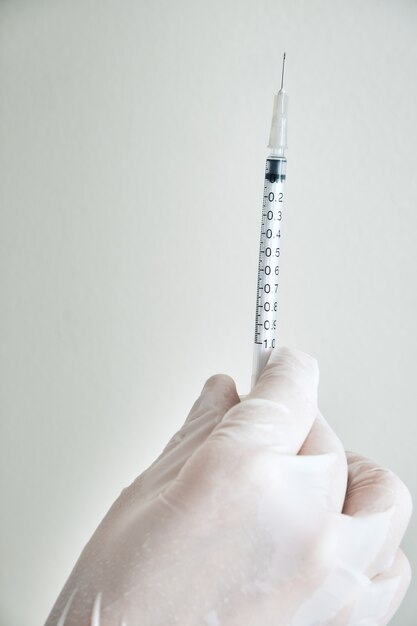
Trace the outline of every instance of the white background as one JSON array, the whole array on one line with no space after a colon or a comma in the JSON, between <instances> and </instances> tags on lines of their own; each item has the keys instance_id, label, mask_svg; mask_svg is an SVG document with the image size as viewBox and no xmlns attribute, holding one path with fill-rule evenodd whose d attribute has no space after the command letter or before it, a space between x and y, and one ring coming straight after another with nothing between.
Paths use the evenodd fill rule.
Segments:
<instances>
[{"instance_id":1,"label":"white background","mask_svg":"<svg viewBox=\"0 0 417 626\"><path fill-rule=\"evenodd\" d=\"M2 626L32 626L43 623L82 547L120 490L149 465L182 422L208 376L219 371L234 376L241 394L248 392L251 368L257 263L264 162L274 92L279 84L282 52L287 51L286 87L290 97L290 144L282 261L280 343L302 349L318 357L321 370L320 402L323 412L347 446L392 467L416 493L416 283L417 5L414 1L262 0L84 0L2 1L0 5L1 157L1 410L1 540L0 622ZM392 623L401 626L415 625L417 594L415 587ZM415 568L417 557L415 520L403 544Z\"/></svg>"}]
</instances>

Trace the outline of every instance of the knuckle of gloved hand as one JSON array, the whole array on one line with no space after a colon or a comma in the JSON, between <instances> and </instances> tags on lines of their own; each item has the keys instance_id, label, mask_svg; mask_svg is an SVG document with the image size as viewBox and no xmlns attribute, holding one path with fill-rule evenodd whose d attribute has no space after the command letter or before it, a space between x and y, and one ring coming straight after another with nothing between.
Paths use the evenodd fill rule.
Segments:
<instances>
[{"instance_id":1,"label":"knuckle of gloved hand","mask_svg":"<svg viewBox=\"0 0 417 626\"><path fill-rule=\"evenodd\" d=\"M276 462L277 455L270 452L264 446L254 444L250 437L240 437L232 424L225 428L219 428L211 435L210 440L200 451L200 455L204 460L203 465L211 470L213 483L220 482L224 485L228 485L232 490L243 494L251 492L251 488L258 489L262 487L262 481L265 481L268 468L270 472L270 482L277 479Z\"/></svg>"},{"instance_id":2,"label":"knuckle of gloved hand","mask_svg":"<svg viewBox=\"0 0 417 626\"><path fill-rule=\"evenodd\" d=\"M243 445L255 447L261 445L268 447L277 443L284 444L291 433L293 429L289 428L287 416L288 410L286 406L280 403L265 399L256 399L247 399L242 403L235 405L227 412L219 426L222 436L227 437L234 440L237 445Z\"/></svg>"},{"instance_id":3,"label":"knuckle of gloved hand","mask_svg":"<svg viewBox=\"0 0 417 626\"><path fill-rule=\"evenodd\" d=\"M412 578L412 568L409 560L402 550L399 550L398 557L400 564L401 578L403 582L407 587L410 585Z\"/></svg>"},{"instance_id":4,"label":"knuckle of gloved hand","mask_svg":"<svg viewBox=\"0 0 417 626\"><path fill-rule=\"evenodd\" d=\"M372 465L365 460L357 460L359 471L356 475L355 468L351 467L351 477L350 477L352 493L357 492L359 496L364 488L374 491L374 495L373 502L370 503L372 508L375 508L375 503L379 502L379 507L386 510L390 508L401 509L402 514L406 517L410 517L412 512L412 498L409 490L400 478L390 468Z\"/></svg>"},{"instance_id":5,"label":"knuckle of gloved hand","mask_svg":"<svg viewBox=\"0 0 417 626\"><path fill-rule=\"evenodd\" d=\"M393 493L392 500L392 507L396 510L396 515L402 518L404 527L407 526L412 514L413 506L412 496L408 488L400 478L393 472L391 470L387 470L389 477L386 478L387 484L386 490L390 489Z\"/></svg>"},{"instance_id":6,"label":"knuckle of gloved hand","mask_svg":"<svg viewBox=\"0 0 417 626\"><path fill-rule=\"evenodd\" d=\"M206 381L203 388L204 391L225 387L228 388L235 385L233 379L229 375L221 373L217 373L210 376Z\"/></svg>"}]
</instances>

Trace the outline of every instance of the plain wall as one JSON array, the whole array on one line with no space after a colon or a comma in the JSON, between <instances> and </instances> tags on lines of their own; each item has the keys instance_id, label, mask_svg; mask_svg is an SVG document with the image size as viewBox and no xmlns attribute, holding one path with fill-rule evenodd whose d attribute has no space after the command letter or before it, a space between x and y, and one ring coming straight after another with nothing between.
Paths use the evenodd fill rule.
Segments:
<instances>
[{"instance_id":1,"label":"plain wall","mask_svg":"<svg viewBox=\"0 0 417 626\"><path fill-rule=\"evenodd\" d=\"M43 623L81 549L121 489L152 462L184 419L207 377L218 371L234 376L241 394L248 392L251 372L257 262L264 163L274 93L279 85L282 51L287 50L286 88L291 98L286 212L284 217L279 343L299 348L317 356L321 370L320 407L347 447L367 455L395 470L416 495L416 368L417 106L417 5L414 1L184 0L3 0L0 4L0 31L1 341L1 541L0 626L32 626ZM416 622L417 590L414 586L392 624L410 626ZM404 541L404 550L416 568L417 554L415 518Z\"/></svg>"}]
</instances>

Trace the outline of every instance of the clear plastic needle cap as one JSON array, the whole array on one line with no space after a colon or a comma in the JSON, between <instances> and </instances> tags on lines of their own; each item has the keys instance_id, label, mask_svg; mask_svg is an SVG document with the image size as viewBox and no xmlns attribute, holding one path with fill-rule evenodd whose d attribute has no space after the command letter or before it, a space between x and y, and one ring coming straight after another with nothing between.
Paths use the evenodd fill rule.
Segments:
<instances>
[{"instance_id":1,"label":"clear plastic needle cap","mask_svg":"<svg viewBox=\"0 0 417 626\"><path fill-rule=\"evenodd\" d=\"M287 94L284 89L284 80L286 53L284 52L282 64L281 79L281 85L280 89L274 98L273 113L272 118L271 129L268 146L271 150L271 154L278 156L285 156L287 148L287 128L288 98Z\"/></svg>"}]
</instances>

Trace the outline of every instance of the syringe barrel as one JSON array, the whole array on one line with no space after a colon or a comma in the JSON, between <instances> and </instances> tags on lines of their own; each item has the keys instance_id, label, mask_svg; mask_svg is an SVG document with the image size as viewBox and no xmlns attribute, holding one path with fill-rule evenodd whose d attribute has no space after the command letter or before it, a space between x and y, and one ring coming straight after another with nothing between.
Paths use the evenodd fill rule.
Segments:
<instances>
[{"instance_id":1,"label":"syringe barrel","mask_svg":"<svg viewBox=\"0 0 417 626\"><path fill-rule=\"evenodd\" d=\"M270 155L266 161L262 213L258 273L255 324L255 339L252 376L252 388L256 383L276 343L278 308L278 299L280 275L281 247L281 227L284 211L286 167L286 158Z\"/></svg>"}]
</instances>

